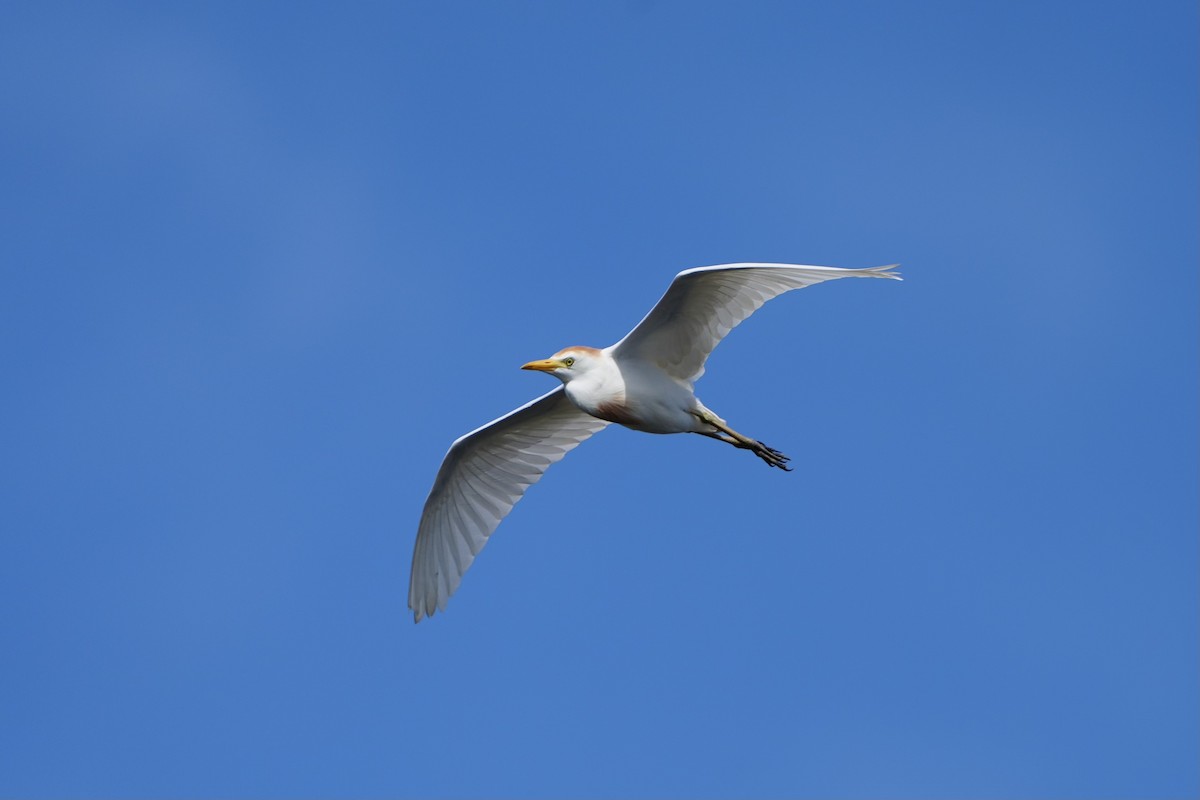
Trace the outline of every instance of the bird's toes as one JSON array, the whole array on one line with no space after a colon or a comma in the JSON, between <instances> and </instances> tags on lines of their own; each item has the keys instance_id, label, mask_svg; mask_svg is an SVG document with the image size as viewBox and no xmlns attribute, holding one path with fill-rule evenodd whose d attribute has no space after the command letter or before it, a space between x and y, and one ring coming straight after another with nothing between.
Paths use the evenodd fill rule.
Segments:
<instances>
[{"instance_id":1,"label":"bird's toes","mask_svg":"<svg viewBox=\"0 0 1200 800\"><path fill-rule=\"evenodd\" d=\"M761 449L756 449L756 454L766 462L769 466L779 468L785 471L791 471L791 468L785 465L791 460L788 456L764 444L759 443Z\"/></svg>"},{"instance_id":2,"label":"bird's toes","mask_svg":"<svg viewBox=\"0 0 1200 800\"><path fill-rule=\"evenodd\" d=\"M773 457L786 462L790 460L790 458L781 452L764 444L761 445L765 452Z\"/></svg>"}]
</instances>

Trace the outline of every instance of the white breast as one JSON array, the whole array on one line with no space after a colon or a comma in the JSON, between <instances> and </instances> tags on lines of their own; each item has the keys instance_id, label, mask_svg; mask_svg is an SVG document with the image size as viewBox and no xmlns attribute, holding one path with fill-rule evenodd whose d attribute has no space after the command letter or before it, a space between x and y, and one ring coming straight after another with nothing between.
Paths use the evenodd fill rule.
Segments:
<instances>
[{"instance_id":1,"label":"white breast","mask_svg":"<svg viewBox=\"0 0 1200 800\"><path fill-rule=\"evenodd\" d=\"M670 377L654 366L635 362L611 363L613 368L604 370L603 375L591 380L571 382L567 387L568 394L583 410L592 415L639 431L664 434L697 430L698 421L691 413L698 405L689 386Z\"/></svg>"}]
</instances>

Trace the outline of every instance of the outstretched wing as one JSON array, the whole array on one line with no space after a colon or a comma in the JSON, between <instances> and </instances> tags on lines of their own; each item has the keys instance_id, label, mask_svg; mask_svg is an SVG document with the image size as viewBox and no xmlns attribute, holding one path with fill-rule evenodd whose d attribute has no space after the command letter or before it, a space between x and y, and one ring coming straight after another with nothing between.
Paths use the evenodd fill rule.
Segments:
<instances>
[{"instance_id":1,"label":"outstretched wing","mask_svg":"<svg viewBox=\"0 0 1200 800\"><path fill-rule=\"evenodd\" d=\"M641 322L625 337L610 349L614 358L638 358L655 364L677 379L695 381L703 374L705 361L722 338L767 301L785 292L828 280L849 277L901 278L892 270L898 265L861 269L849 269L815 266L751 263L742 263L690 269L678 274L665 294Z\"/></svg>"},{"instance_id":2,"label":"outstretched wing","mask_svg":"<svg viewBox=\"0 0 1200 800\"><path fill-rule=\"evenodd\" d=\"M445 606L461 579L496 527L530 486L538 481L548 467L609 423L588 415L572 404L560 387L455 441L446 455L424 507L414 549L408 602L417 622Z\"/></svg>"}]
</instances>

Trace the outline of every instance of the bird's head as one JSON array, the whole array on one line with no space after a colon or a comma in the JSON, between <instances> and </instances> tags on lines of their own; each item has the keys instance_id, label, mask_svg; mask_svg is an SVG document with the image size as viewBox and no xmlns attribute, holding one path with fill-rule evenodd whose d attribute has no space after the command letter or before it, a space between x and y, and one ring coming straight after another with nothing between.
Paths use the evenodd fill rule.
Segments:
<instances>
[{"instance_id":1,"label":"bird's head","mask_svg":"<svg viewBox=\"0 0 1200 800\"><path fill-rule=\"evenodd\" d=\"M530 362L523 365L521 369L540 371L553 375L561 380L564 384L598 367L604 357L603 353L595 348L579 346L563 349L549 358Z\"/></svg>"}]
</instances>

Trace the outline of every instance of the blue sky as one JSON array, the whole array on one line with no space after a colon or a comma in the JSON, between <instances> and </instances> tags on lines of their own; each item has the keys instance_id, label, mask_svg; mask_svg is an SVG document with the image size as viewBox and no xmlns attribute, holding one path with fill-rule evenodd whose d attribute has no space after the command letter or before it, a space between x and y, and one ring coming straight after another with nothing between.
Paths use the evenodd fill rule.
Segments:
<instances>
[{"instance_id":1,"label":"blue sky","mask_svg":"<svg viewBox=\"0 0 1200 800\"><path fill-rule=\"evenodd\" d=\"M0 14L0 356L5 369L0 432L0 796L1177 798L1200 792L1197 607L1197 12L1194 3L672 3L8 4ZM415 626L405 605L410 554L422 502L450 441L552 387L518 366L572 344L606 345L623 336L681 269L738 260L862 267L902 261L906 282L837 281L768 304L716 350L698 394L735 427L792 455L790 475L707 439L606 430L552 469L500 528L444 614Z\"/></svg>"}]
</instances>

